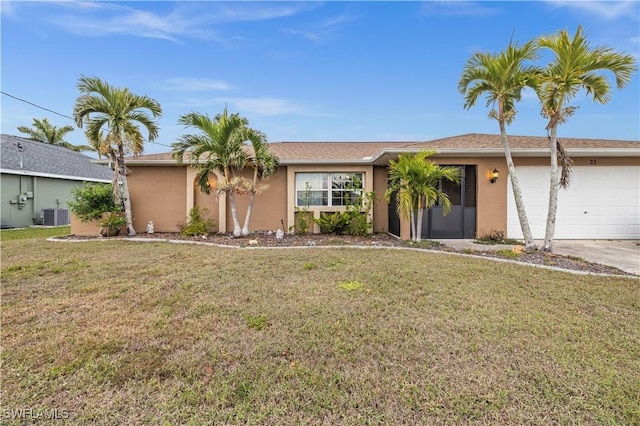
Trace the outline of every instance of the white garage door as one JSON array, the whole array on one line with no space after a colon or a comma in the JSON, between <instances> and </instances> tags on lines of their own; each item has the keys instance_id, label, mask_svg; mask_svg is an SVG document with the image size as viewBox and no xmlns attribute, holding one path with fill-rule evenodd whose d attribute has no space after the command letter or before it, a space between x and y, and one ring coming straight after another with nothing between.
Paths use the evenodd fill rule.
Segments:
<instances>
[{"instance_id":1,"label":"white garage door","mask_svg":"<svg viewBox=\"0 0 640 426\"><path fill-rule=\"evenodd\" d=\"M568 189L559 189L558 206L555 233L555 239L640 239L640 167L630 166L611 167L593 166L573 167L572 181ZM518 179L534 239L543 239L545 232L549 193L549 167L540 167L525 166L516 168ZM508 187L508 219L507 228L508 236L512 238L522 238L522 232L519 223L510 181Z\"/></svg>"}]
</instances>

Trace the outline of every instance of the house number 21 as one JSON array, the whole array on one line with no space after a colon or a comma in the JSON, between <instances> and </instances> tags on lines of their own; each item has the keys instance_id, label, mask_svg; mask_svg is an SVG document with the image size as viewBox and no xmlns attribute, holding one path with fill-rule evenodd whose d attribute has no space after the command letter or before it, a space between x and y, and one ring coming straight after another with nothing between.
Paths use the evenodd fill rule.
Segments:
<instances>
[{"instance_id":1,"label":"house number 21","mask_svg":"<svg viewBox=\"0 0 640 426\"><path fill-rule=\"evenodd\" d=\"M595 165L597 164L597 160L595 159L590 159L590 160L589 164L591 165Z\"/></svg>"}]
</instances>

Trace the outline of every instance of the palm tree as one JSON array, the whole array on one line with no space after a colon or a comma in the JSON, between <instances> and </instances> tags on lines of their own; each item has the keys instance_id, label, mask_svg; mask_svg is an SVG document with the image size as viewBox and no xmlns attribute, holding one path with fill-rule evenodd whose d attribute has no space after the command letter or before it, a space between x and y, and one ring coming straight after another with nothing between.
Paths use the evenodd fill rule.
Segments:
<instances>
[{"instance_id":1,"label":"palm tree","mask_svg":"<svg viewBox=\"0 0 640 426\"><path fill-rule=\"evenodd\" d=\"M226 108L213 119L207 115L193 112L180 116L178 123L188 127L195 127L201 133L183 135L172 147L173 156L181 165L187 155L194 161L193 166L197 169L196 178L201 189L206 193L210 193L208 175L216 170L224 176L224 182L218 184L217 192L228 194L234 227L233 236L238 237L249 234L249 224L255 193L259 191L258 180L273 174L277 171L278 158L269 151L264 134L249 127L248 120L236 113L229 115ZM250 201L243 229L240 226L235 198L235 193L250 193ZM233 171L241 169L248 165L254 168L253 181L235 175ZM248 141L252 144L254 154L250 156L243 146Z\"/></svg>"},{"instance_id":2,"label":"palm tree","mask_svg":"<svg viewBox=\"0 0 640 426\"><path fill-rule=\"evenodd\" d=\"M442 167L429 160L428 157L436 153L432 151L422 151L414 155L400 155L397 161L390 161L389 168L389 182L384 195L389 202L392 195L396 193L396 207L400 216L410 219L412 237L413 241L420 241L422 232L422 221L424 209L433 207L439 200L442 204L444 214L448 213L452 207L448 195L439 189L439 183L443 178L456 183L460 183L460 172L458 168L452 167Z\"/></svg>"},{"instance_id":3,"label":"palm tree","mask_svg":"<svg viewBox=\"0 0 640 426\"><path fill-rule=\"evenodd\" d=\"M103 131L101 131L96 135L92 135L97 139L92 140L90 136L86 135L90 145L92 151L97 152L99 159L102 159L102 156L106 156L112 160L112 165L114 162L114 154L113 147L109 145L108 141L104 135Z\"/></svg>"},{"instance_id":4,"label":"palm tree","mask_svg":"<svg viewBox=\"0 0 640 426\"><path fill-rule=\"evenodd\" d=\"M523 89L527 87L537 89L537 79L540 69L531 65L526 65L527 61L535 60L537 56L535 44L531 41L519 47L516 43L511 42L506 49L498 54L486 53L476 53L468 59L458 85L459 92L464 95L465 102L464 108L469 109L474 105L480 96L485 95L487 100L487 106L491 105L492 109L489 116L498 121L501 138L519 220L525 243L525 250L531 251L536 249L530 228L521 191L519 185L506 130L506 126L514 120L516 114L515 105L521 98Z\"/></svg>"},{"instance_id":5,"label":"palm tree","mask_svg":"<svg viewBox=\"0 0 640 426\"><path fill-rule=\"evenodd\" d=\"M569 185L568 172L570 164L568 156L564 155L563 176L558 179L558 148L557 127L575 113L577 107L569 106L570 101L582 90L595 102L606 104L611 98L611 84L603 73L611 72L615 78L617 88L621 89L630 82L632 73L638 69L633 55L619 53L606 46L591 48L583 33L580 25L572 39L565 29L551 36L543 36L537 39L538 46L551 52L554 58L542 73L539 94L542 106L542 114L549 119L546 129L550 144L550 157L551 163L549 203L543 251L551 251L555 230L558 191L560 186L565 187Z\"/></svg>"},{"instance_id":6,"label":"palm tree","mask_svg":"<svg viewBox=\"0 0 640 426\"><path fill-rule=\"evenodd\" d=\"M40 119L34 118L33 123L31 127L23 126L18 126L17 129L19 132L29 136L30 139L63 147L77 152L88 151L93 151L92 147L85 145L74 145L64 140L66 134L74 130L74 127L69 125L60 127L51 124L47 118Z\"/></svg>"},{"instance_id":7,"label":"palm tree","mask_svg":"<svg viewBox=\"0 0 640 426\"><path fill-rule=\"evenodd\" d=\"M123 201L126 218L128 235L133 237L136 233L134 229L127 178L127 171L125 161L125 155L131 155L136 156L142 153L144 148L144 138L140 128L141 125L148 131L148 141L156 140L159 132L159 128L154 120L162 115L161 105L155 100L147 96L136 95L127 88L120 88L114 87L96 77L88 77L82 76L79 81L78 88L81 94L76 101L74 108L74 118L78 127L87 126L86 134L89 141L100 148L103 154L109 155L114 165L114 198L117 204ZM102 131L106 131L106 137L102 137Z\"/></svg>"}]
</instances>

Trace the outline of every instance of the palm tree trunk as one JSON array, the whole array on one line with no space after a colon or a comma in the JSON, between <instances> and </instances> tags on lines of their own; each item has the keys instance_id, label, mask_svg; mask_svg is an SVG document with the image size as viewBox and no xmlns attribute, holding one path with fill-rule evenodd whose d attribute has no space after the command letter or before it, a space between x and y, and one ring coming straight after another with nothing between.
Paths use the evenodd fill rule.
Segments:
<instances>
[{"instance_id":1,"label":"palm tree trunk","mask_svg":"<svg viewBox=\"0 0 640 426\"><path fill-rule=\"evenodd\" d=\"M253 205L255 197L255 190L251 190L250 196L246 214L243 227L241 232L242 236L246 236L250 234L249 224L252 212Z\"/></svg>"},{"instance_id":2,"label":"palm tree trunk","mask_svg":"<svg viewBox=\"0 0 640 426\"><path fill-rule=\"evenodd\" d=\"M412 240L416 241L416 225L415 212L412 206L410 213L410 220L411 234L411 238Z\"/></svg>"},{"instance_id":3,"label":"palm tree trunk","mask_svg":"<svg viewBox=\"0 0 640 426\"><path fill-rule=\"evenodd\" d=\"M515 169L505 128L504 122L500 122L501 137L505 154L505 157L507 165L517 211L519 220L525 243L525 249L528 253L537 249L537 248L533 240L524 204Z\"/></svg>"},{"instance_id":4,"label":"palm tree trunk","mask_svg":"<svg viewBox=\"0 0 640 426\"><path fill-rule=\"evenodd\" d=\"M249 228L249 224L252 212L253 205L255 197L257 181L258 179L258 166L254 167L254 172L252 184L249 201L245 218L243 226L241 233L243 236L247 236L250 232Z\"/></svg>"},{"instance_id":5,"label":"palm tree trunk","mask_svg":"<svg viewBox=\"0 0 640 426\"><path fill-rule=\"evenodd\" d=\"M234 237L240 237L242 234L241 228L239 222L238 214L235 199L235 194L232 188L228 192L231 210L233 223L234 227L233 234Z\"/></svg>"},{"instance_id":6,"label":"palm tree trunk","mask_svg":"<svg viewBox=\"0 0 640 426\"><path fill-rule=\"evenodd\" d=\"M130 198L129 194L128 183L126 172L123 172L121 177L123 189L123 193L125 213L127 224L127 232L129 237L132 237L136 235L136 231L134 229L132 221L132 211Z\"/></svg>"},{"instance_id":7,"label":"palm tree trunk","mask_svg":"<svg viewBox=\"0 0 640 426\"><path fill-rule=\"evenodd\" d=\"M420 201L418 203L416 226L416 237L415 241L419 242L421 241L422 227L422 221L424 212L423 203L424 202Z\"/></svg>"},{"instance_id":8,"label":"palm tree trunk","mask_svg":"<svg viewBox=\"0 0 640 426\"><path fill-rule=\"evenodd\" d=\"M118 158L114 151L110 150L108 154L111 161L110 167L113 167L114 175L112 181L112 189L114 202L116 206L120 206L121 202L121 197L119 185L120 177L120 173L121 167L120 167Z\"/></svg>"},{"instance_id":9,"label":"palm tree trunk","mask_svg":"<svg viewBox=\"0 0 640 426\"><path fill-rule=\"evenodd\" d=\"M120 173L120 180L122 184L122 196L124 205L125 215L127 223L127 230L128 236L132 237L136 235L133 225L132 212L129 190L128 186L128 182L126 174L126 166L124 156L124 150L122 144L119 144L119 148L118 152L116 168Z\"/></svg>"},{"instance_id":10,"label":"palm tree trunk","mask_svg":"<svg viewBox=\"0 0 640 426\"><path fill-rule=\"evenodd\" d=\"M550 144L550 180L549 201L547 219L544 242L542 247L542 251L549 252L553 251L552 245L555 231L555 226L557 210L557 201L559 187L558 172L557 145L557 125L553 124L550 129L550 134L549 138Z\"/></svg>"}]
</instances>

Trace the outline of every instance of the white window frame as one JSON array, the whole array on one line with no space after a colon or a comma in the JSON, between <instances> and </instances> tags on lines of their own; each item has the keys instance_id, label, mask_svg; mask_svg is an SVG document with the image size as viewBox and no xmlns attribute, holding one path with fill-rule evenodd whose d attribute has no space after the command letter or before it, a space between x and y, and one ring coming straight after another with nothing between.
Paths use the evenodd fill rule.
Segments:
<instances>
[{"instance_id":1,"label":"white window frame","mask_svg":"<svg viewBox=\"0 0 640 426\"><path fill-rule=\"evenodd\" d=\"M306 207L303 196L307 190L307 183L309 184L310 198L309 207L346 207L345 194L351 192L354 198L360 197L364 188L364 183L365 173L359 172L295 172L295 207ZM346 182L355 178L359 179L360 185L359 189L350 190L346 189ZM337 199L343 201L334 204Z\"/></svg>"}]
</instances>

